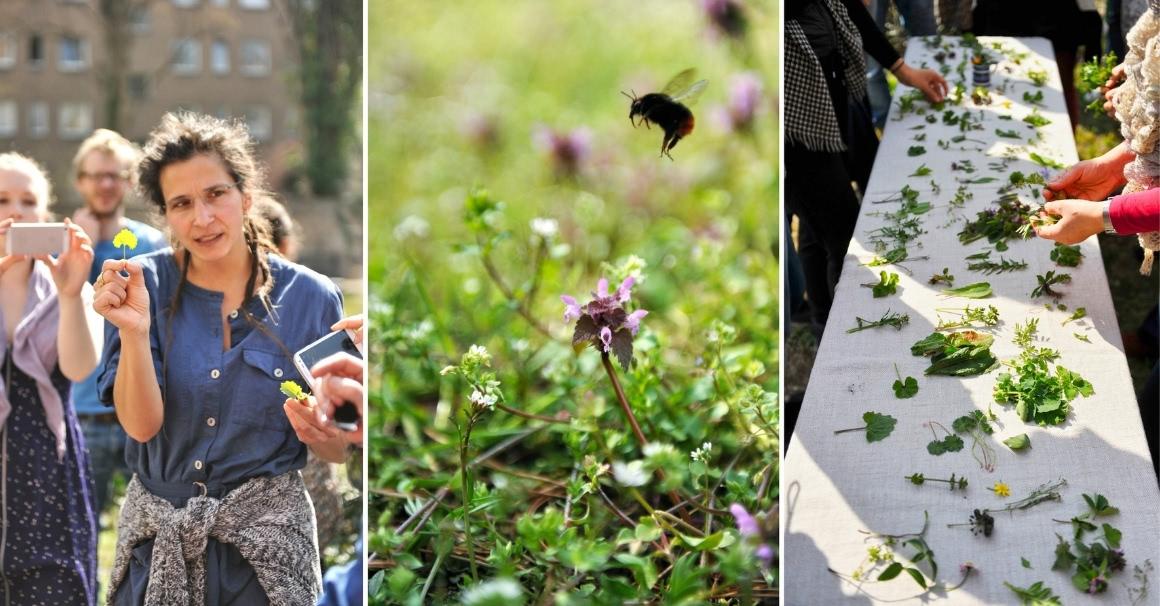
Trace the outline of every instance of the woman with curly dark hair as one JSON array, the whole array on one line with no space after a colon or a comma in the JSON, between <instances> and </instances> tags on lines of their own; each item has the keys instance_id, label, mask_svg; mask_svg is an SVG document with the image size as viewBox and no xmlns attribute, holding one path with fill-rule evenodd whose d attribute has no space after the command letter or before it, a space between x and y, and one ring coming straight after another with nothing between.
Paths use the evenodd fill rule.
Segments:
<instances>
[{"instance_id":1,"label":"woman with curly dark hair","mask_svg":"<svg viewBox=\"0 0 1160 606\"><path fill-rule=\"evenodd\" d=\"M104 402L113 405L129 437L125 454L133 475L122 507L110 594L111 604L313 604L321 590L315 516L299 472L306 460L307 446L325 460L342 461L347 447L336 429L326 424L313 401L284 400L278 384L293 377L292 353L328 333L343 311L340 291L327 278L278 256L254 207L267 194L245 127L202 114L167 114L149 139L138 171L142 192L163 216L174 247L127 261L107 261L98 282L94 306L109 322L100 391ZM290 423L295 414L326 428L304 445Z\"/></svg>"}]
</instances>

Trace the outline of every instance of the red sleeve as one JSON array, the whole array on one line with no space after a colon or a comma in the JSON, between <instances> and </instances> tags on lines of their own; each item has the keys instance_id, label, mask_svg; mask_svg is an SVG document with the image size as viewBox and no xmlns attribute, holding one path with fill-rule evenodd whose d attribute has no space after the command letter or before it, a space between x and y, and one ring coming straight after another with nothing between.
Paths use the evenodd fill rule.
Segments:
<instances>
[{"instance_id":1,"label":"red sleeve","mask_svg":"<svg viewBox=\"0 0 1160 606\"><path fill-rule=\"evenodd\" d=\"M1129 235L1156 231L1160 231L1160 188L1154 188L1148 190L1117 196L1112 199L1109 209L1109 215L1113 226L1117 233L1124 235Z\"/></svg>"}]
</instances>

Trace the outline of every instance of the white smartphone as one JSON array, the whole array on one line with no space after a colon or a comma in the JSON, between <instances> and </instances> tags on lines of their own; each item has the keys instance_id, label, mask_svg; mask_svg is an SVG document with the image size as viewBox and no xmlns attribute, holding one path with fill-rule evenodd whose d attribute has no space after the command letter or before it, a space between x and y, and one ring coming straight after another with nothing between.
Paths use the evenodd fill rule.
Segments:
<instances>
[{"instance_id":1,"label":"white smartphone","mask_svg":"<svg viewBox=\"0 0 1160 606\"><path fill-rule=\"evenodd\" d=\"M20 254L25 255L38 255L45 254L60 255L67 247L67 231L64 223L13 223L9 228L6 238L6 255Z\"/></svg>"},{"instance_id":2,"label":"white smartphone","mask_svg":"<svg viewBox=\"0 0 1160 606\"><path fill-rule=\"evenodd\" d=\"M313 385L314 378L310 371L313 366L324 359L336 353L344 352L358 359L363 359L362 353L355 344L353 331L346 329L328 334L303 348L294 354L293 361L302 378L306 381L308 385ZM336 425L339 429L346 431L356 431L359 418L357 409L353 403L345 402L335 409L334 417Z\"/></svg>"}]
</instances>

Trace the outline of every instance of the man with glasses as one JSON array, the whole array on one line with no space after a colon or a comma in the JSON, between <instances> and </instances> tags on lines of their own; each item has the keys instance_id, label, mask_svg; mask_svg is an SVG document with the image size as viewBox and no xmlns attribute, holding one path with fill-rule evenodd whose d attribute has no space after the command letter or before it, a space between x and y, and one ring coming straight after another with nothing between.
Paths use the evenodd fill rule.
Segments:
<instances>
[{"instance_id":1,"label":"man with glasses","mask_svg":"<svg viewBox=\"0 0 1160 606\"><path fill-rule=\"evenodd\" d=\"M83 199L84 205L74 213L72 220L85 230L94 243L94 255L89 282L95 281L105 260L120 257L126 253L130 256L148 253L167 246L165 236L155 228L124 216L124 204L131 187L140 152L135 145L114 131L99 128L82 143L73 160L74 186ZM97 509L94 517L101 526L101 514L107 506L113 477L116 473L126 474L124 455L126 436L112 409L99 402L96 385L99 368L90 377L72 387L72 401L84 434L96 488L95 501ZM112 244L116 235L123 227L137 236L137 248L123 252Z\"/></svg>"}]
</instances>

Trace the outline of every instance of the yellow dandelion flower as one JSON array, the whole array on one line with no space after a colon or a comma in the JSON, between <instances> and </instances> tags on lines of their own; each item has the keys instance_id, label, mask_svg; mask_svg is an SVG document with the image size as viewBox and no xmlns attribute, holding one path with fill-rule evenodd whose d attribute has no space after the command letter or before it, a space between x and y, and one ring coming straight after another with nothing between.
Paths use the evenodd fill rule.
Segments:
<instances>
[{"instance_id":1,"label":"yellow dandelion flower","mask_svg":"<svg viewBox=\"0 0 1160 606\"><path fill-rule=\"evenodd\" d=\"M133 232L126 228L122 228L115 236L113 240L114 247L119 248L125 247L130 250L135 249L138 243L136 235Z\"/></svg>"},{"instance_id":2,"label":"yellow dandelion flower","mask_svg":"<svg viewBox=\"0 0 1160 606\"><path fill-rule=\"evenodd\" d=\"M996 482L994 486L991 490L999 497L1005 497L1010 496L1010 489L1008 485L1002 482Z\"/></svg>"}]
</instances>

